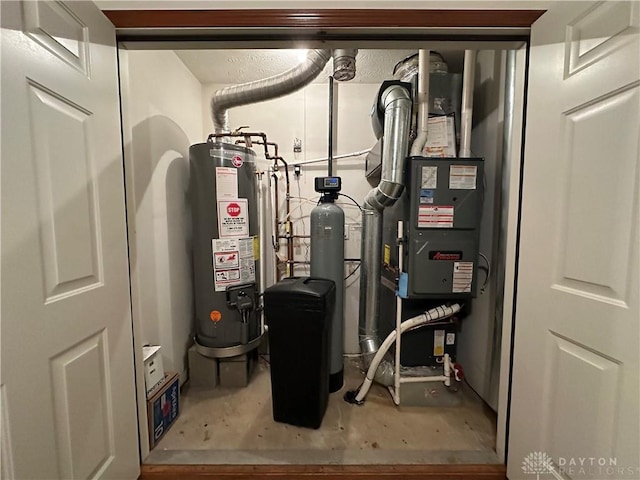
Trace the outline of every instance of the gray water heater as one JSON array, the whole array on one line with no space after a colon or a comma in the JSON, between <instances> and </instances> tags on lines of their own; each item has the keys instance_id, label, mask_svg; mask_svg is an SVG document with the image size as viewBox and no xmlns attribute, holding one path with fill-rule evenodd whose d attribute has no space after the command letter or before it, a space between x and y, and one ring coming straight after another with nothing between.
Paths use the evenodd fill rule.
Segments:
<instances>
[{"instance_id":1,"label":"gray water heater","mask_svg":"<svg viewBox=\"0 0 640 480\"><path fill-rule=\"evenodd\" d=\"M196 333L196 348L201 354L211 357L223 358L243 354L257 347L261 337L260 314L258 309L259 279L258 264L259 250L256 184L255 152L249 148L231 144L209 141L192 145L189 150L190 164L190 195L193 231L193 257Z\"/></svg>"},{"instance_id":2,"label":"gray water heater","mask_svg":"<svg viewBox=\"0 0 640 480\"><path fill-rule=\"evenodd\" d=\"M341 186L341 177L317 177L315 181L315 189L322 194L320 202L311 212L310 217L311 229L310 264L310 273L312 278L320 278L333 280L335 284L335 301L333 313L331 317L329 349L330 362L329 371L329 392L339 391L343 384L343 349L344 328L343 317L344 273L344 211L334 203Z\"/></svg>"}]
</instances>

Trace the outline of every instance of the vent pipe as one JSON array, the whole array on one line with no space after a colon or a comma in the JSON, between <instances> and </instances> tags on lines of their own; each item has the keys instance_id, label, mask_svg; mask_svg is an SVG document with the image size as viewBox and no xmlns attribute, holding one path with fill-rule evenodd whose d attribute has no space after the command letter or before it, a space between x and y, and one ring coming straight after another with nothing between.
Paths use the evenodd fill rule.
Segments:
<instances>
[{"instance_id":1,"label":"vent pipe","mask_svg":"<svg viewBox=\"0 0 640 480\"><path fill-rule=\"evenodd\" d=\"M361 268L359 314L359 341L366 367L370 364L380 345L380 339L378 335L379 297L381 267L382 227L382 213L385 208L393 205L400 197L404 189L403 179L405 160L407 156L412 109L412 99L408 89L398 84L392 84L385 89L380 97L378 106L384 111L384 128L381 179L377 187L371 190L366 196L363 207L363 225L361 251ZM376 372L375 381L387 385L392 385L394 372L390 362L382 361Z\"/></svg>"},{"instance_id":2,"label":"vent pipe","mask_svg":"<svg viewBox=\"0 0 640 480\"><path fill-rule=\"evenodd\" d=\"M214 126L215 133L229 133L228 116L228 109L235 107L264 101L280 97L296 91L312 82L322 71L331 57L331 50L310 50L305 61L285 72L265 79L224 88L215 92L212 97L210 103L211 114Z\"/></svg>"},{"instance_id":3,"label":"vent pipe","mask_svg":"<svg viewBox=\"0 0 640 480\"><path fill-rule=\"evenodd\" d=\"M465 50L464 58L463 83L463 87L461 113L461 128L460 151L460 157L471 157L471 140L472 124L473 102L474 78L475 78L476 54L476 50Z\"/></svg>"},{"instance_id":4,"label":"vent pipe","mask_svg":"<svg viewBox=\"0 0 640 480\"><path fill-rule=\"evenodd\" d=\"M420 156L427 141L429 112L429 84L430 62L430 50L425 50L421 49L418 53L418 93L417 91L418 109L417 136L412 145L410 153L411 156Z\"/></svg>"}]
</instances>

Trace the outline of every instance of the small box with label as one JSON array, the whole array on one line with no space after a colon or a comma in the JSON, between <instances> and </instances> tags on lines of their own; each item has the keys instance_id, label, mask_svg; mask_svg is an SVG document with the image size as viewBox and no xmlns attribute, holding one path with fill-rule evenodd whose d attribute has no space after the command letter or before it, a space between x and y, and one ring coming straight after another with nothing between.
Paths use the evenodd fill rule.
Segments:
<instances>
[{"instance_id":1,"label":"small box with label","mask_svg":"<svg viewBox=\"0 0 640 480\"><path fill-rule=\"evenodd\" d=\"M162 359L160 351L161 347L159 346L143 346L143 356L144 366L145 382L147 397L150 393L160 382L162 382L165 376Z\"/></svg>"},{"instance_id":2,"label":"small box with label","mask_svg":"<svg viewBox=\"0 0 640 480\"><path fill-rule=\"evenodd\" d=\"M179 414L179 374L176 372L168 372L165 376L162 382L153 389L147 401L147 410L149 434L149 449L154 448L159 441L176 420Z\"/></svg>"}]
</instances>

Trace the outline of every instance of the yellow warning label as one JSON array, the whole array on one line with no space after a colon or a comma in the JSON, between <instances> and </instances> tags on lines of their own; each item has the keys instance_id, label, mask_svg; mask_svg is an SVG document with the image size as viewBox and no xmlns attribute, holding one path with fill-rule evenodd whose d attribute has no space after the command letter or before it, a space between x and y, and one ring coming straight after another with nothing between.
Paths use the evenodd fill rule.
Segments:
<instances>
[{"instance_id":1,"label":"yellow warning label","mask_svg":"<svg viewBox=\"0 0 640 480\"><path fill-rule=\"evenodd\" d=\"M390 245L386 244L384 245L383 262L383 263L388 265L390 262L391 249Z\"/></svg>"},{"instance_id":2,"label":"yellow warning label","mask_svg":"<svg viewBox=\"0 0 640 480\"><path fill-rule=\"evenodd\" d=\"M444 356L444 350L445 330L434 330L434 345L433 356Z\"/></svg>"},{"instance_id":3,"label":"yellow warning label","mask_svg":"<svg viewBox=\"0 0 640 480\"><path fill-rule=\"evenodd\" d=\"M254 236L253 239L253 247L254 257L255 261L258 261L260 257L260 241L259 236Z\"/></svg>"}]
</instances>

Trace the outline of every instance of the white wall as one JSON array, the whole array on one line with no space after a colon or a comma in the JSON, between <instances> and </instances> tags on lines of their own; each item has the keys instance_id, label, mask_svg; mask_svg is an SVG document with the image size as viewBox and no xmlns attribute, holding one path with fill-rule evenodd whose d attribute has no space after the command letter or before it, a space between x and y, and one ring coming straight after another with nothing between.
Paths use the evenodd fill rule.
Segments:
<instances>
[{"instance_id":1,"label":"white wall","mask_svg":"<svg viewBox=\"0 0 640 480\"><path fill-rule=\"evenodd\" d=\"M270 140L279 144L281 154L292 167L299 161L326 157L328 153L328 85L317 83L282 98L229 110L229 123L232 130L242 125L248 125L252 131L265 132ZM337 106L334 112L337 122L337 131L334 137L334 153L339 154L368 149L374 145L375 139L370 126L369 112L380 85L340 83L335 82ZM309 213L315 205L318 196L313 187L314 177L327 175L326 162L312 165L304 165L298 181L291 170L292 217L295 234L309 234ZM370 187L364 176L364 156L334 161L334 175L341 176L343 181L342 191L361 203ZM348 279L345 297L345 353L359 353L357 333L358 315L359 277L357 273ZM341 198L337 203L345 210L348 238L345 242L345 253L347 258L360 258L360 211L346 199ZM206 84L203 88L202 112L204 129L203 139L212 131L208 101L212 92L226 85ZM295 245L295 260L308 260L308 239L299 239ZM284 174L280 170L279 192L281 219L284 215L284 198L285 189ZM298 154L293 153L293 142L296 137L302 139L302 152ZM301 265L296 268L295 273L301 275L309 275L307 266ZM346 263L345 274L349 273L358 263ZM300 198L314 200L299 208ZM286 254L285 243L282 239L281 253Z\"/></svg>"},{"instance_id":2,"label":"white wall","mask_svg":"<svg viewBox=\"0 0 640 480\"><path fill-rule=\"evenodd\" d=\"M179 371L183 382L187 377L186 351L192 337L193 304L190 234L191 224L187 194L189 175L188 149L190 144L202 141L201 85L172 51L128 51L126 55L125 95L124 108L125 134L125 165L127 188L127 213L129 225L133 312L137 335L136 344L161 344L165 370Z\"/></svg>"},{"instance_id":3,"label":"white wall","mask_svg":"<svg viewBox=\"0 0 640 480\"><path fill-rule=\"evenodd\" d=\"M498 404L498 384L500 344L502 325L501 318L496 317L496 271L497 267L496 254L498 231L499 198L501 178L500 167L502 151L502 137L504 98L504 53L500 51L478 51L474 95L473 124L471 148L473 155L483 157L485 170L485 190L481 222L479 251L486 256L491 266L491 276L483 292L478 289L478 297L473 301L471 314L462 321L459 339L458 360L464 368L467 380L477 393L496 411ZM479 285L485 282L487 272L479 271L478 276ZM484 261L478 258L479 266L485 265Z\"/></svg>"}]
</instances>

